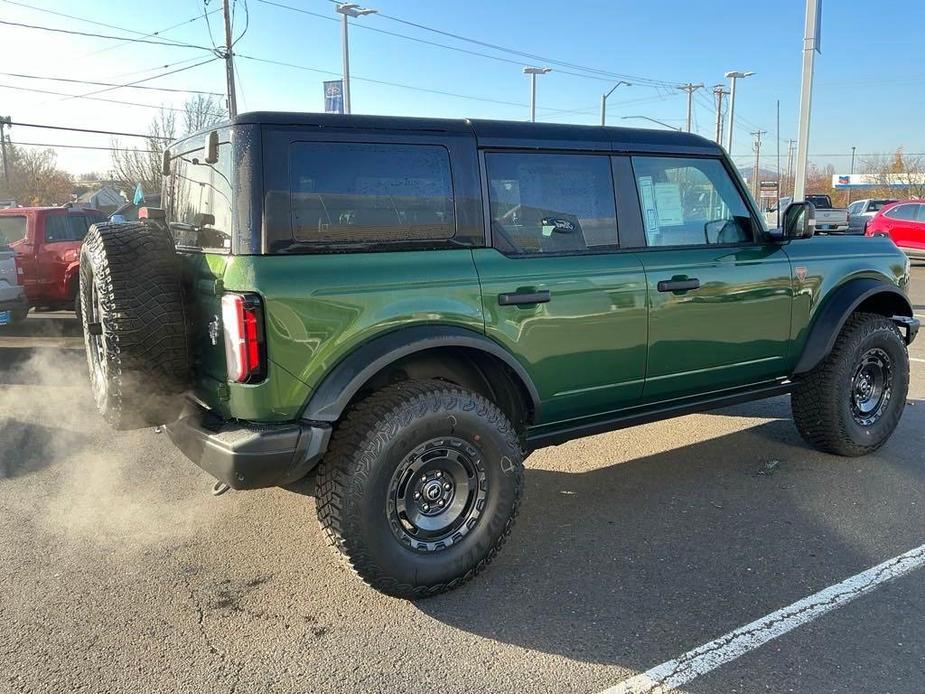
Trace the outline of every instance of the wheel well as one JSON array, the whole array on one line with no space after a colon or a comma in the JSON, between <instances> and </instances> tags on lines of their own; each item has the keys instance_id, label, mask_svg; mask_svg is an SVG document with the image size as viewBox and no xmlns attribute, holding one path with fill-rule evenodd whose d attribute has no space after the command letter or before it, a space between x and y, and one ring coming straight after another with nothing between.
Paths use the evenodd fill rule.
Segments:
<instances>
[{"instance_id":1,"label":"wheel well","mask_svg":"<svg viewBox=\"0 0 925 694\"><path fill-rule=\"evenodd\" d=\"M855 308L854 313L862 312L879 314L886 317L899 316L913 317L913 313L908 303L899 295L893 292L883 291L874 294L866 298Z\"/></svg>"},{"instance_id":2,"label":"wheel well","mask_svg":"<svg viewBox=\"0 0 925 694\"><path fill-rule=\"evenodd\" d=\"M496 404L512 422L519 434L523 435L534 416L532 401L526 387L516 373L498 357L474 348L453 346L426 349L401 358L385 367L371 377L352 398L348 407L383 387L400 381L409 380L437 379L460 386L481 394Z\"/></svg>"}]
</instances>

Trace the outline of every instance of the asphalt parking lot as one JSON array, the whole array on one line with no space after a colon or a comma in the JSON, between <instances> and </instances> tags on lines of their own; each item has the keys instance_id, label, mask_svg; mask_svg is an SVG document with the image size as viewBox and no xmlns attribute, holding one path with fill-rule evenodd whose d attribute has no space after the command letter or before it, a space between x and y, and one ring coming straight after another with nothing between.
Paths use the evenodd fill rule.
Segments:
<instances>
[{"instance_id":1,"label":"asphalt parking lot","mask_svg":"<svg viewBox=\"0 0 925 694\"><path fill-rule=\"evenodd\" d=\"M844 460L808 449L792 425L787 397L593 437L536 452L527 461L525 502L512 538L488 571L458 591L416 603L383 597L350 575L324 544L309 493L296 488L210 495L211 480L154 431L113 432L96 416L88 391L76 323L69 314L37 314L0 338L0 692L296 692L397 691L424 692L599 692L925 543L925 337L914 344L909 405L897 433L876 456ZM911 571L684 684L686 692L924 692L925 681L925 570ZM914 268L913 303L925 318L925 265Z\"/></svg>"}]
</instances>

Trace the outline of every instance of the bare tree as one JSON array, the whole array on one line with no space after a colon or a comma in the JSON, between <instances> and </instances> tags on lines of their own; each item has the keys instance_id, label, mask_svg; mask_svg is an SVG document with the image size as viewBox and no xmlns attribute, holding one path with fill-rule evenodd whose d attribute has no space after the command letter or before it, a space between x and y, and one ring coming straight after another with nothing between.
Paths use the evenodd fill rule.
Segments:
<instances>
[{"instance_id":1,"label":"bare tree","mask_svg":"<svg viewBox=\"0 0 925 694\"><path fill-rule=\"evenodd\" d=\"M127 191L132 191L138 183L145 192L159 191L161 187L163 153L170 141L216 124L226 116L215 96L196 95L187 101L182 116L182 130L178 130L177 113L163 109L150 123L143 148L127 148L118 140L114 140L113 147L118 149L112 153L113 177Z\"/></svg>"},{"instance_id":2,"label":"bare tree","mask_svg":"<svg viewBox=\"0 0 925 694\"><path fill-rule=\"evenodd\" d=\"M925 197L925 160L919 156L907 156L900 147L890 158L879 157L863 162L862 168L863 172L871 176L878 187L871 189L870 194L876 197L893 198L898 197L921 198Z\"/></svg>"},{"instance_id":3,"label":"bare tree","mask_svg":"<svg viewBox=\"0 0 925 694\"><path fill-rule=\"evenodd\" d=\"M21 205L36 206L61 205L71 201L73 184L73 180L70 174L57 168L56 155L53 149L32 150L7 144L9 181L4 181L0 187L0 196L17 200Z\"/></svg>"}]
</instances>

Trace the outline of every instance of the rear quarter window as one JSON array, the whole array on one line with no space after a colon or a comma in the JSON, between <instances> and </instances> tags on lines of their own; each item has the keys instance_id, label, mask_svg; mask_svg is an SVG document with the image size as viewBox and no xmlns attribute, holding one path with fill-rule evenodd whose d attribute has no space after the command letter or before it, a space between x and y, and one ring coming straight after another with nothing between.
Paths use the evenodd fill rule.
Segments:
<instances>
[{"instance_id":1,"label":"rear quarter window","mask_svg":"<svg viewBox=\"0 0 925 694\"><path fill-rule=\"evenodd\" d=\"M92 224L103 220L102 215L73 214L53 214L47 216L45 220L45 243L68 242L77 242L83 240Z\"/></svg>"},{"instance_id":2,"label":"rear quarter window","mask_svg":"<svg viewBox=\"0 0 925 694\"><path fill-rule=\"evenodd\" d=\"M27 220L25 216L0 216L0 245L6 245L16 242L25 238L27 230Z\"/></svg>"},{"instance_id":3,"label":"rear quarter window","mask_svg":"<svg viewBox=\"0 0 925 694\"><path fill-rule=\"evenodd\" d=\"M451 243L456 233L456 221L449 153L446 148L436 145L296 142L290 148L290 210L291 238L272 240L271 250L395 250L405 247L416 248L442 246Z\"/></svg>"}]
</instances>

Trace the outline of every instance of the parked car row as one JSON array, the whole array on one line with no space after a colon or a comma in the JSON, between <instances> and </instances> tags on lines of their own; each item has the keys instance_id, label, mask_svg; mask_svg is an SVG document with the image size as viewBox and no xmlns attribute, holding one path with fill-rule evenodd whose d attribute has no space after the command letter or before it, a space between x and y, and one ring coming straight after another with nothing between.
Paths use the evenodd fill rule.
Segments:
<instances>
[{"instance_id":1,"label":"parked car row","mask_svg":"<svg viewBox=\"0 0 925 694\"><path fill-rule=\"evenodd\" d=\"M886 236L892 239L895 244L911 258L925 260L925 201L909 200L891 202L882 206L866 223L864 233L867 237Z\"/></svg>"}]
</instances>

